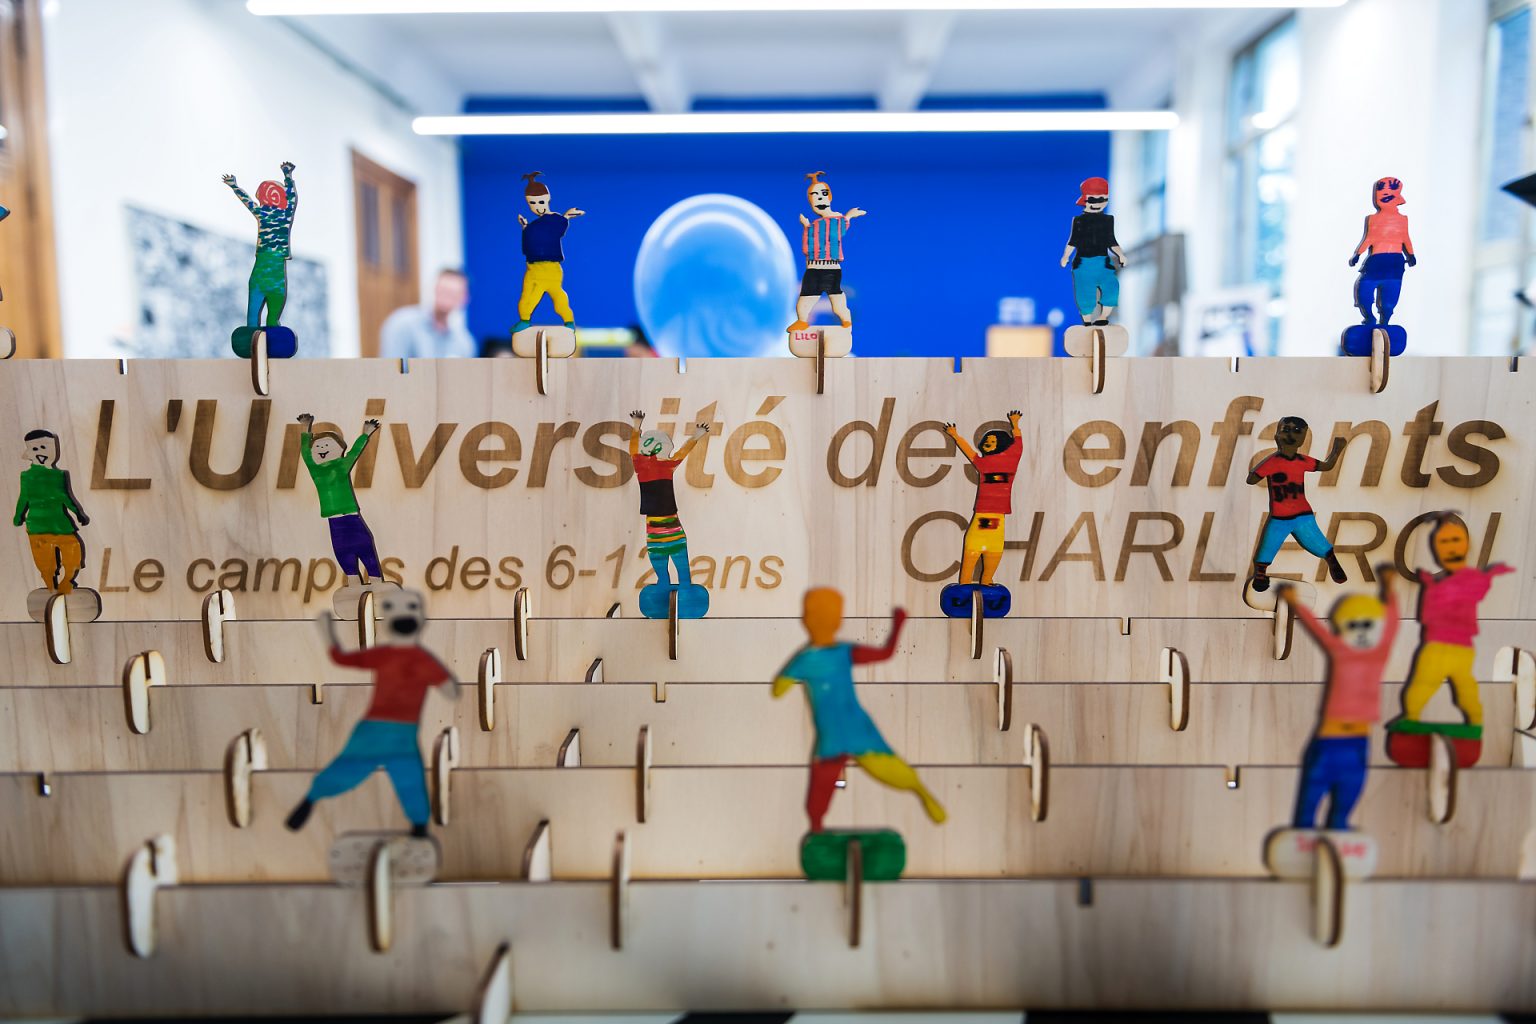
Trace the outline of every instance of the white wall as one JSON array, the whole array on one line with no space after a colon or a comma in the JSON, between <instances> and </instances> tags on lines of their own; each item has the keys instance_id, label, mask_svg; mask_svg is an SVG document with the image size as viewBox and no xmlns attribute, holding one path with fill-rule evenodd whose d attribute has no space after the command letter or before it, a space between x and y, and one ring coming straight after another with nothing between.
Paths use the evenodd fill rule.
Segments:
<instances>
[{"instance_id":1,"label":"white wall","mask_svg":"<svg viewBox=\"0 0 1536 1024\"><path fill-rule=\"evenodd\" d=\"M77 357L117 356L113 340L132 336L137 309L124 210L129 204L254 243L254 222L219 178L234 172L248 191L265 178L277 178L281 160L293 160L301 201L293 232L294 254L325 263L329 282L329 317L333 355L357 355L356 243L350 150L354 149L418 183L420 265L425 283L440 265L462 263L458 162L452 142L414 136L407 113L290 30L278 19L252 17L237 0L55 0L46 6L44 36L65 355Z\"/></svg>"},{"instance_id":2,"label":"white wall","mask_svg":"<svg viewBox=\"0 0 1536 1024\"><path fill-rule=\"evenodd\" d=\"M1297 113L1296 192L1291 210L1284 290L1288 308L1279 347L1284 355L1335 353L1342 328L1358 320L1351 303L1356 272L1346 265L1370 211L1370 185L1383 174L1401 177L1419 266L1408 271L1395 320L1410 330L1410 351L1421 354L1465 353L1470 326L1472 244L1478 191L1477 162L1486 21L1483 4L1469 0L1351 0L1340 8L1298 11L1302 68L1301 104ZM1234 54L1280 15L1272 11L1211 20L1184 42L1170 83L1143 82L1112 97L1116 105L1144 105L1169 87L1182 122L1169 138L1168 229L1187 234L1190 288L1198 292L1228 284L1229 208L1225 163L1227 83ZM1133 192L1129 137L1116 140L1117 166L1126 175L1121 194Z\"/></svg>"}]
</instances>

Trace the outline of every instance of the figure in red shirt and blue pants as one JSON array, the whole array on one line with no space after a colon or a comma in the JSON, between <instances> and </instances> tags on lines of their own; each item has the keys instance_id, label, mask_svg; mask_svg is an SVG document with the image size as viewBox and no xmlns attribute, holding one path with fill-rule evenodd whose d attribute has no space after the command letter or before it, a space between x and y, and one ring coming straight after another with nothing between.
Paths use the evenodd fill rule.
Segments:
<instances>
[{"instance_id":1,"label":"figure in red shirt and blue pants","mask_svg":"<svg viewBox=\"0 0 1536 1024\"><path fill-rule=\"evenodd\" d=\"M1278 596L1289 603L1298 619L1329 656L1329 673L1324 693L1319 725L1304 754L1293 822L1295 829L1315 829L1322 799L1329 798L1327 830L1349 829L1349 819L1363 790L1369 766L1369 727L1379 720L1382 678L1399 625L1399 611L1390 587L1391 565L1377 567L1381 588L1380 598L1356 593L1340 600L1332 613L1332 630L1296 599L1291 585L1282 583Z\"/></svg>"},{"instance_id":2,"label":"figure in red shirt and blue pants","mask_svg":"<svg viewBox=\"0 0 1536 1024\"><path fill-rule=\"evenodd\" d=\"M1277 451L1260 462L1248 473L1247 484L1254 485L1262 482L1267 484L1270 508L1254 558L1253 591L1264 592L1271 585L1267 570L1287 538L1294 537L1307 552L1326 560L1333 583L1344 583L1347 577L1305 496L1304 475L1309 472L1327 472L1334 467L1346 444L1344 438L1336 438L1326 459L1320 461L1299 452L1309 430L1306 421L1296 416L1285 416L1278 421L1275 434Z\"/></svg>"},{"instance_id":3,"label":"figure in red shirt and blue pants","mask_svg":"<svg viewBox=\"0 0 1536 1024\"><path fill-rule=\"evenodd\" d=\"M306 796L285 821L288 828L296 831L305 825L317 801L345 793L362 784L375 770L383 769L388 775L415 837L426 837L431 812L418 740L419 721L428 691L441 685L449 699L458 699L458 684L447 667L420 645L419 636L425 624L424 601L420 592L403 590L386 594L379 602L386 643L349 653L341 649L335 634L333 616L326 612L320 617L333 663L371 670L375 678L371 703L338 756L316 775Z\"/></svg>"}]
</instances>

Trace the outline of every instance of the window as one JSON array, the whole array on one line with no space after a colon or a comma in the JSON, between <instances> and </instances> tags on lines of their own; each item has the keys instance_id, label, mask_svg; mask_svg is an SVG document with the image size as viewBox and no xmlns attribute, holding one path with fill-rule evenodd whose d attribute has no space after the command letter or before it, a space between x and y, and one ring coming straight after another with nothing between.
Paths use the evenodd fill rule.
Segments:
<instances>
[{"instance_id":1,"label":"window","mask_svg":"<svg viewBox=\"0 0 1536 1024\"><path fill-rule=\"evenodd\" d=\"M1168 132L1157 131L1141 133L1138 157L1138 180L1141 188L1138 198L1140 233L1143 240L1154 238L1165 233L1167 227L1166 218L1167 167L1168 155ZM1165 108L1172 104L1164 103Z\"/></svg>"},{"instance_id":2,"label":"window","mask_svg":"<svg viewBox=\"0 0 1536 1024\"><path fill-rule=\"evenodd\" d=\"M1278 338L1279 324L1284 314L1283 289L1289 209L1295 193L1294 160L1297 139L1294 118L1299 103L1300 83L1299 39L1294 16L1279 23L1236 55L1230 77L1227 134L1230 239L1227 273L1229 285L1263 284L1274 298L1270 308L1272 341Z\"/></svg>"},{"instance_id":3,"label":"window","mask_svg":"<svg viewBox=\"0 0 1536 1024\"><path fill-rule=\"evenodd\" d=\"M1500 0L1491 5L1492 19L1488 29L1483 107L1479 205L1474 260L1470 353L1488 355L1519 352L1531 339L1532 315L1528 307L1536 273L1536 240L1530 235L1536 223L1525 204L1501 190L1504 185L1533 171L1530 120L1532 109L1532 14L1529 3Z\"/></svg>"}]
</instances>

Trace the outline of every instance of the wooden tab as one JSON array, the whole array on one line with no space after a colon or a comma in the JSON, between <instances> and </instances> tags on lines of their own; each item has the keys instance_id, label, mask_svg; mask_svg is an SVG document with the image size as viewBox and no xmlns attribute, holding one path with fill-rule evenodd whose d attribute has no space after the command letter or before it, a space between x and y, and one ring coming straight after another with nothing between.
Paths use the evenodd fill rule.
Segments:
<instances>
[{"instance_id":1,"label":"wooden tab","mask_svg":"<svg viewBox=\"0 0 1536 1024\"><path fill-rule=\"evenodd\" d=\"M481 655L478 672L478 707L480 726L483 731L493 731L495 723L495 686L502 681L502 670L500 650L496 647L490 647Z\"/></svg>"},{"instance_id":2,"label":"wooden tab","mask_svg":"<svg viewBox=\"0 0 1536 1024\"><path fill-rule=\"evenodd\" d=\"M1005 648L999 646L995 651L994 676L997 694L998 730L1002 732L1010 731L1014 697L1013 690L1013 665L1011 653Z\"/></svg>"},{"instance_id":3,"label":"wooden tab","mask_svg":"<svg viewBox=\"0 0 1536 1024\"><path fill-rule=\"evenodd\" d=\"M450 794L452 770L459 765L459 734L457 726L450 726L442 731L435 742L432 775L435 818L440 827L450 824Z\"/></svg>"},{"instance_id":4,"label":"wooden tab","mask_svg":"<svg viewBox=\"0 0 1536 1024\"><path fill-rule=\"evenodd\" d=\"M368 870L367 899L370 942L373 950L379 953L388 952L393 944L394 933L393 910L393 887L391 873L391 842L381 839L373 847Z\"/></svg>"},{"instance_id":5,"label":"wooden tab","mask_svg":"<svg viewBox=\"0 0 1536 1024\"><path fill-rule=\"evenodd\" d=\"M556 767L565 768L573 768L581 766L580 735L579 729L572 728L561 745L557 754Z\"/></svg>"},{"instance_id":6,"label":"wooden tab","mask_svg":"<svg viewBox=\"0 0 1536 1024\"><path fill-rule=\"evenodd\" d=\"M251 824L252 810L251 780L254 772L268 769L267 747L260 729L252 728L244 731L231 742L226 756L225 771L227 811L232 825L237 828L246 828Z\"/></svg>"},{"instance_id":7,"label":"wooden tab","mask_svg":"<svg viewBox=\"0 0 1536 1024\"><path fill-rule=\"evenodd\" d=\"M149 958L155 951L157 936L155 895L159 888L177 884L178 876L175 842L169 835L161 835L147 841L134 852L129 861L122 881L122 893L128 949L138 958Z\"/></svg>"},{"instance_id":8,"label":"wooden tab","mask_svg":"<svg viewBox=\"0 0 1536 1024\"><path fill-rule=\"evenodd\" d=\"M1045 820L1048 812L1049 780L1049 752L1044 732L1036 725L1032 723L1025 727L1025 747L1024 762L1030 769L1030 813L1032 821L1040 822Z\"/></svg>"},{"instance_id":9,"label":"wooden tab","mask_svg":"<svg viewBox=\"0 0 1536 1024\"><path fill-rule=\"evenodd\" d=\"M519 661L527 661L529 656L529 620L531 616L531 601L528 587L519 587L514 596L513 612L514 646L515 657Z\"/></svg>"},{"instance_id":10,"label":"wooden tab","mask_svg":"<svg viewBox=\"0 0 1536 1024\"><path fill-rule=\"evenodd\" d=\"M1188 661L1176 648L1166 647L1161 651L1160 666L1162 681L1169 686L1170 714L1170 728L1176 732L1181 732L1188 728L1190 685Z\"/></svg>"},{"instance_id":11,"label":"wooden tab","mask_svg":"<svg viewBox=\"0 0 1536 1024\"><path fill-rule=\"evenodd\" d=\"M1325 835L1320 837L1315 846L1315 866L1312 889L1313 915L1313 936L1325 948L1336 948L1342 939L1346 880L1339 853L1331 838Z\"/></svg>"},{"instance_id":12,"label":"wooden tab","mask_svg":"<svg viewBox=\"0 0 1536 1024\"><path fill-rule=\"evenodd\" d=\"M513 1000L510 943L504 941L497 948L478 987L474 1009L469 1024L508 1024L513 1006Z\"/></svg>"},{"instance_id":13,"label":"wooden tab","mask_svg":"<svg viewBox=\"0 0 1536 1024\"><path fill-rule=\"evenodd\" d=\"M630 868L630 849L627 831L620 830L617 834L614 845L609 890L610 918L610 938L612 950L622 950L628 915Z\"/></svg>"},{"instance_id":14,"label":"wooden tab","mask_svg":"<svg viewBox=\"0 0 1536 1024\"><path fill-rule=\"evenodd\" d=\"M530 882L548 882L552 880L551 824L548 818L539 820L530 839L524 849L521 874L523 880Z\"/></svg>"}]
</instances>

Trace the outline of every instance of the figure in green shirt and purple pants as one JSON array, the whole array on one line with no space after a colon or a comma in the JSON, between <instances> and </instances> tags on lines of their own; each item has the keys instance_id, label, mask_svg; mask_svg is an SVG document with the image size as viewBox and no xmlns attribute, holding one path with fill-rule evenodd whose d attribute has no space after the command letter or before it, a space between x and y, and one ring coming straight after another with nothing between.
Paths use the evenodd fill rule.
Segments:
<instances>
[{"instance_id":1,"label":"figure in green shirt and purple pants","mask_svg":"<svg viewBox=\"0 0 1536 1024\"><path fill-rule=\"evenodd\" d=\"M380 425L377 419L366 420L363 433L346 449L341 435L333 431L323 431L317 435L313 434L314 416L305 412L297 418L304 428L301 440L301 454L318 493L321 515L328 520L335 558L350 583L381 580L383 575L373 535L363 519L352 485L351 474L353 466Z\"/></svg>"}]
</instances>

